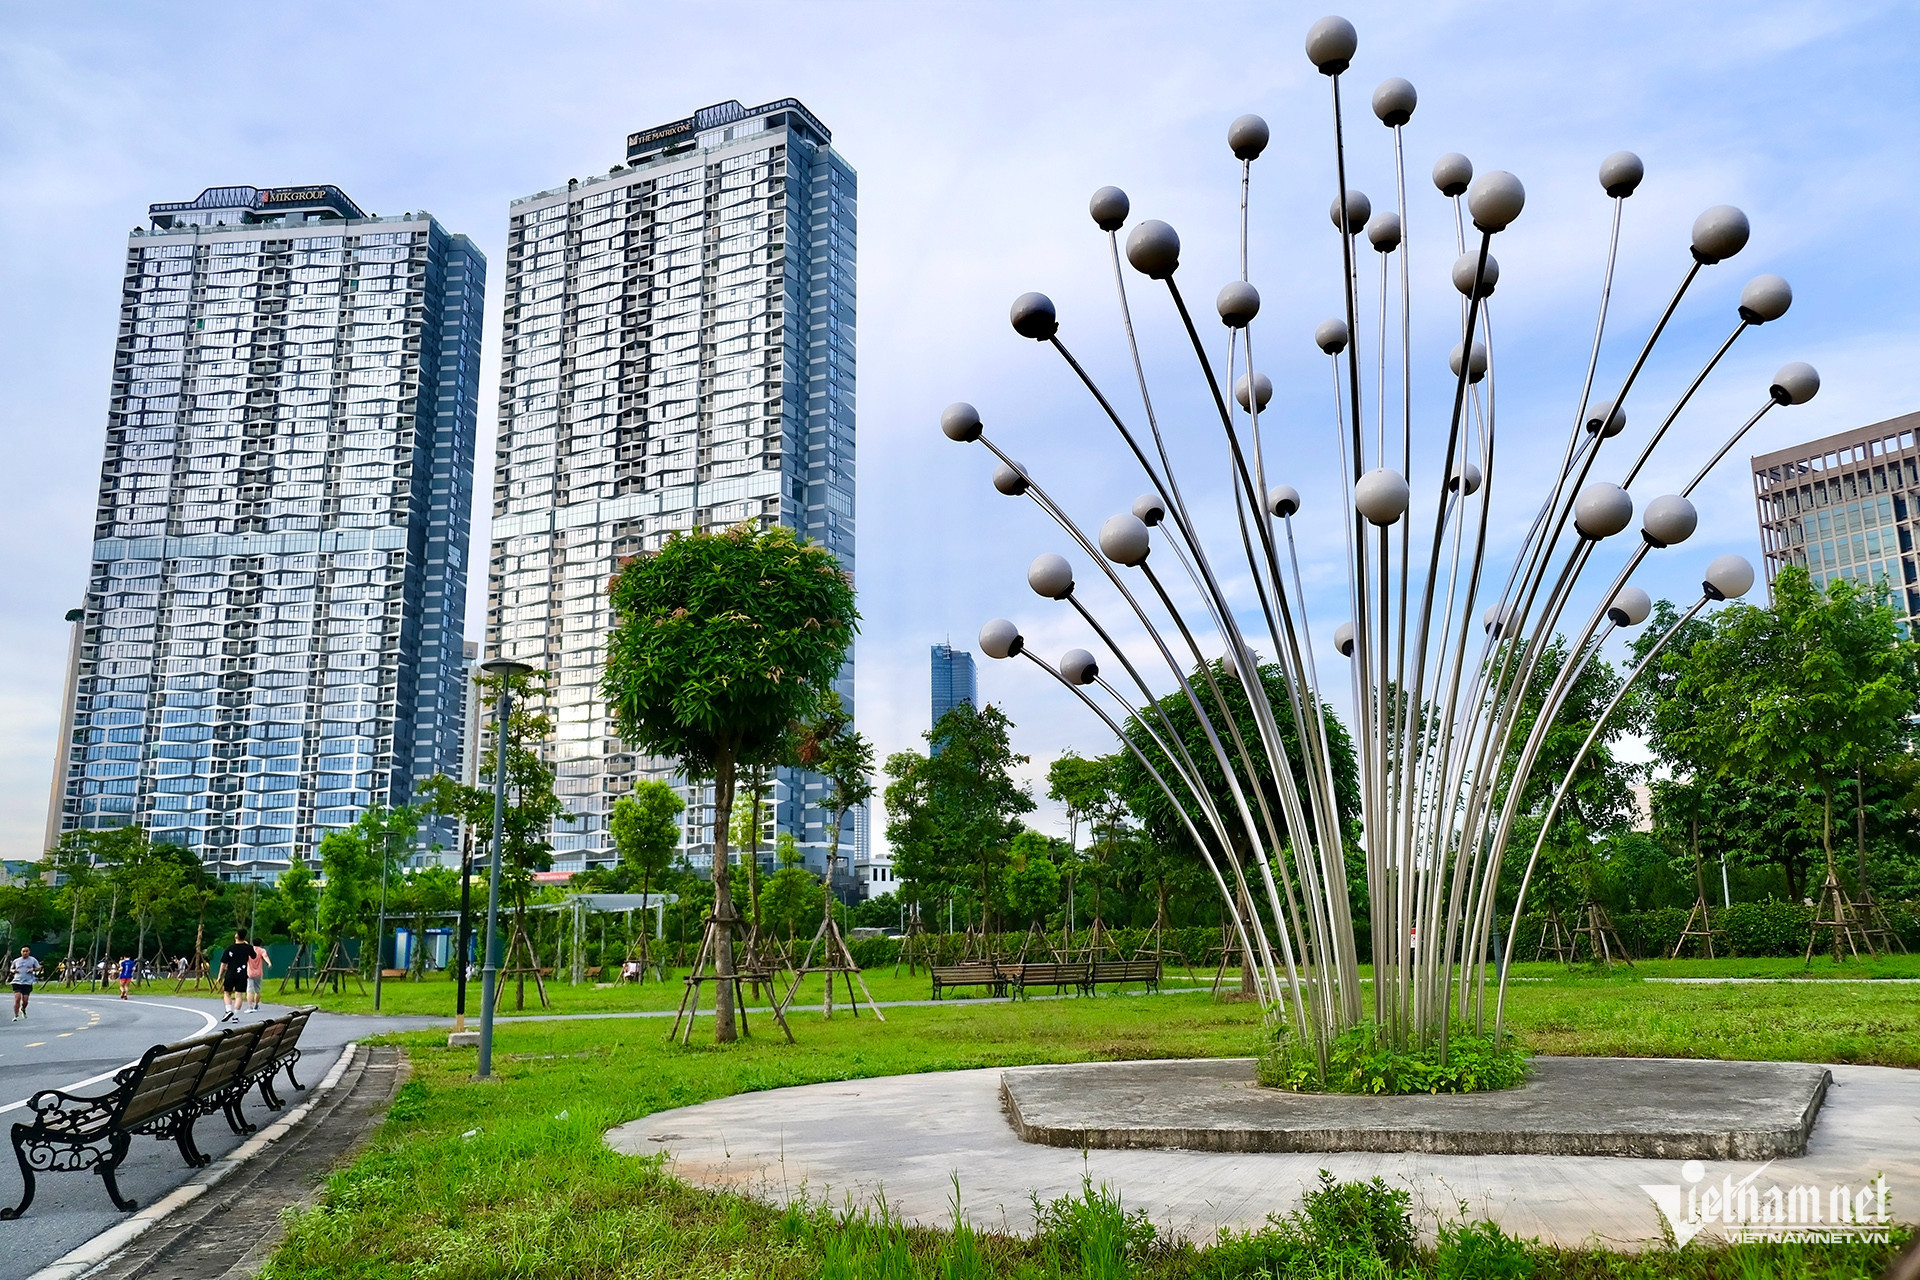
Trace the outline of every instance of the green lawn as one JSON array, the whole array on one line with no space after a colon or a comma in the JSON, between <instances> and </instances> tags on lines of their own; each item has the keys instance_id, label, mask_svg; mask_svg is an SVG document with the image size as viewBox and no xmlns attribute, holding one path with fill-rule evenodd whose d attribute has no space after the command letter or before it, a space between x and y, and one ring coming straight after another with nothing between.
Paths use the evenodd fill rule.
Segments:
<instances>
[{"instance_id":1,"label":"green lawn","mask_svg":"<svg viewBox=\"0 0 1920 1280\"><path fill-rule=\"evenodd\" d=\"M888 1011L888 1023L798 1013L792 1047L766 1032L724 1050L711 1045L707 1020L691 1049L666 1045L664 1024L654 1019L503 1023L497 1042L499 1081L474 1083L472 1051L448 1051L438 1032L402 1036L415 1070L391 1116L357 1163L333 1177L322 1206L295 1219L267 1274L272 1277L792 1277L1135 1276L1145 1280L1246 1276L1508 1275L1657 1277L1871 1277L1886 1265L1886 1250L1759 1247L1657 1251L1632 1259L1596 1252L1517 1251L1502 1270L1466 1269L1430 1253L1398 1270L1362 1258L1280 1265L1273 1240L1146 1249L1130 1260L1089 1261L1087 1238L1057 1231L1036 1240L905 1230L872 1221L776 1209L678 1184L649 1162L610 1154L600 1137L611 1126L652 1112L743 1091L898 1073L1073 1060L1253 1054L1260 1040L1258 1009L1199 996L1105 997L1019 1004L976 1001ZM1920 1067L1919 996L1908 986L1690 986L1651 984L1623 970L1607 976L1578 972L1515 985L1510 1023L1526 1043L1543 1051L1842 1060ZM572 999L659 1000L672 991L576 992ZM925 978L903 979L875 996L923 998Z\"/></svg>"}]
</instances>

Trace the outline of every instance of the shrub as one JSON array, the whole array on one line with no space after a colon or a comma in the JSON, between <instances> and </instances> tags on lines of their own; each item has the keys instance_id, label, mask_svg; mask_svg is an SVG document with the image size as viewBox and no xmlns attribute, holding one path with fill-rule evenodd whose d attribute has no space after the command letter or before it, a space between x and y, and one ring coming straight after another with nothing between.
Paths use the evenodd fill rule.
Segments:
<instances>
[{"instance_id":1,"label":"shrub","mask_svg":"<svg viewBox=\"0 0 1920 1280\"><path fill-rule=\"evenodd\" d=\"M1392 1045L1371 1022L1343 1032L1329 1048L1327 1073L1323 1083L1311 1047L1284 1032L1259 1060L1255 1076L1261 1084L1296 1092L1327 1092L1384 1095L1459 1093L1509 1088L1522 1084L1527 1074L1526 1053L1510 1038L1502 1044L1457 1025L1449 1034L1444 1060L1438 1043L1405 1049Z\"/></svg>"}]
</instances>

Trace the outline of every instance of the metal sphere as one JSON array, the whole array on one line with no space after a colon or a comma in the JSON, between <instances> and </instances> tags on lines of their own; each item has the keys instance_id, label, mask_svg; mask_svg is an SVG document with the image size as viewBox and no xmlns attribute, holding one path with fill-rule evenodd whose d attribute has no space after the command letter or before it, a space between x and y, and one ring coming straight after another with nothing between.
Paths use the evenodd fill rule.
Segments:
<instances>
[{"instance_id":1,"label":"metal sphere","mask_svg":"<svg viewBox=\"0 0 1920 1280\"><path fill-rule=\"evenodd\" d=\"M1216 308L1224 324L1231 328L1244 328L1258 313L1260 306L1260 297L1258 292L1251 284L1244 281L1232 281L1221 288L1216 299Z\"/></svg>"},{"instance_id":2,"label":"metal sphere","mask_svg":"<svg viewBox=\"0 0 1920 1280\"><path fill-rule=\"evenodd\" d=\"M1701 264L1713 264L1737 254L1747 244L1750 234L1750 225L1745 213L1731 205L1719 205L1704 211L1696 220L1692 228L1691 245L1693 255Z\"/></svg>"},{"instance_id":3,"label":"metal sphere","mask_svg":"<svg viewBox=\"0 0 1920 1280\"><path fill-rule=\"evenodd\" d=\"M1631 627L1640 625L1651 613L1652 601L1647 592L1637 586L1625 585L1616 593L1607 610L1607 618L1618 627Z\"/></svg>"},{"instance_id":4,"label":"metal sphere","mask_svg":"<svg viewBox=\"0 0 1920 1280\"><path fill-rule=\"evenodd\" d=\"M1442 156L1435 164L1432 171L1432 179L1437 189L1445 196L1458 197L1466 192L1473 178L1473 167L1469 158L1457 151Z\"/></svg>"},{"instance_id":5,"label":"metal sphere","mask_svg":"<svg viewBox=\"0 0 1920 1280\"><path fill-rule=\"evenodd\" d=\"M1346 234L1357 234L1365 228L1372 212L1369 198L1360 190L1348 188L1345 198L1345 219L1343 225L1341 197L1336 196L1328 207L1330 220L1337 229L1343 229Z\"/></svg>"},{"instance_id":6,"label":"metal sphere","mask_svg":"<svg viewBox=\"0 0 1920 1280\"><path fill-rule=\"evenodd\" d=\"M1017 656L1024 650L1024 639L1015 624L1003 618L996 618L983 625L979 633L979 646L990 658L1001 659Z\"/></svg>"},{"instance_id":7,"label":"metal sphere","mask_svg":"<svg viewBox=\"0 0 1920 1280\"><path fill-rule=\"evenodd\" d=\"M1703 593L1711 600L1720 601L1742 597L1753 586L1755 579L1754 567L1746 558L1737 554L1727 554L1716 558L1708 566L1702 582Z\"/></svg>"},{"instance_id":8,"label":"metal sphere","mask_svg":"<svg viewBox=\"0 0 1920 1280\"><path fill-rule=\"evenodd\" d=\"M1093 655L1085 649L1075 648L1066 652L1060 660L1059 669L1060 675L1073 685L1082 686L1093 683L1098 675L1098 665Z\"/></svg>"},{"instance_id":9,"label":"metal sphere","mask_svg":"<svg viewBox=\"0 0 1920 1280\"><path fill-rule=\"evenodd\" d=\"M1031 483L1022 466L1003 462L996 467L992 482L997 491L1007 496L1020 496L1026 493Z\"/></svg>"},{"instance_id":10,"label":"metal sphere","mask_svg":"<svg viewBox=\"0 0 1920 1280\"><path fill-rule=\"evenodd\" d=\"M1483 629L1496 638L1512 628L1515 621L1515 608L1511 605L1502 605L1497 603L1488 607L1483 614Z\"/></svg>"},{"instance_id":11,"label":"metal sphere","mask_svg":"<svg viewBox=\"0 0 1920 1280\"><path fill-rule=\"evenodd\" d=\"M1130 211L1130 200L1124 191L1115 186L1107 185L1095 191L1089 201L1089 214L1101 230L1110 232L1115 231L1123 225Z\"/></svg>"},{"instance_id":12,"label":"metal sphere","mask_svg":"<svg viewBox=\"0 0 1920 1280\"><path fill-rule=\"evenodd\" d=\"M1622 150L1611 154L1602 161L1599 170L1599 180L1607 195L1616 198L1624 198L1632 195L1644 178L1644 164L1636 154Z\"/></svg>"},{"instance_id":13,"label":"metal sphere","mask_svg":"<svg viewBox=\"0 0 1920 1280\"><path fill-rule=\"evenodd\" d=\"M1324 75L1337 75L1347 69L1357 49L1357 33L1350 21L1338 16L1326 16L1314 23L1307 33L1304 47L1310 62Z\"/></svg>"},{"instance_id":14,"label":"metal sphere","mask_svg":"<svg viewBox=\"0 0 1920 1280\"><path fill-rule=\"evenodd\" d=\"M1575 505L1575 527L1582 537L1595 541L1618 534L1630 523L1633 511L1632 499L1620 486L1607 482L1595 482L1586 486L1577 497Z\"/></svg>"},{"instance_id":15,"label":"metal sphere","mask_svg":"<svg viewBox=\"0 0 1920 1280\"><path fill-rule=\"evenodd\" d=\"M1268 495L1268 506L1272 515L1283 519L1292 517L1299 509L1301 504L1300 494L1293 486L1282 484L1271 488Z\"/></svg>"},{"instance_id":16,"label":"metal sphere","mask_svg":"<svg viewBox=\"0 0 1920 1280\"><path fill-rule=\"evenodd\" d=\"M1036 292L1027 292L1016 298L1010 309L1009 317L1013 328L1021 336L1041 341L1051 338L1059 331L1055 306L1046 295Z\"/></svg>"},{"instance_id":17,"label":"metal sphere","mask_svg":"<svg viewBox=\"0 0 1920 1280\"><path fill-rule=\"evenodd\" d=\"M1507 171L1491 171L1474 180L1468 194L1468 208L1475 227L1484 232L1498 232L1505 229L1520 215L1525 203L1525 190L1519 179Z\"/></svg>"},{"instance_id":18,"label":"metal sphere","mask_svg":"<svg viewBox=\"0 0 1920 1280\"><path fill-rule=\"evenodd\" d=\"M1037 594L1047 599L1062 600L1072 595L1075 585L1072 567L1064 557L1054 553L1043 553L1031 563L1027 574L1029 586Z\"/></svg>"},{"instance_id":19,"label":"metal sphere","mask_svg":"<svg viewBox=\"0 0 1920 1280\"><path fill-rule=\"evenodd\" d=\"M1165 519L1166 513L1165 505L1158 496L1151 494L1143 494L1135 500L1132 506L1133 514L1150 528L1156 527Z\"/></svg>"},{"instance_id":20,"label":"metal sphere","mask_svg":"<svg viewBox=\"0 0 1920 1280\"><path fill-rule=\"evenodd\" d=\"M1135 226L1127 240L1126 251L1129 262L1138 271L1154 279L1166 279L1174 273L1179 264L1180 242L1176 231L1164 221L1146 220Z\"/></svg>"},{"instance_id":21,"label":"metal sphere","mask_svg":"<svg viewBox=\"0 0 1920 1280\"><path fill-rule=\"evenodd\" d=\"M1485 299L1493 293L1499 277L1499 269L1497 261L1491 254L1487 255L1483 269L1480 265L1478 252L1470 252L1459 257L1453 265L1451 275L1453 284L1462 295L1475 297L1474 288L1476 270L1480 270L1478 297Z\"/></svg>"},{"instance_id":22,"label":"metal sphere","mask_svg":"<svg viewBox=\"0 0 1920 1280\"><path fill-rule=\"evenodd\" d=\"M1468 381L1476 384L1483 379L1487 371L1489 360L1487 347L1481 341L1473 341L1467 363ZM1462 344L1456 344L1449 355L1449 368L1456 378L1461 374Z\"/></svg>"},{"instance_id":23,"label":"metal sphere","mask_svg":"<svg viewBox=\"0 0 1920 1280\"><path fill-rule=\"evenodd\" d=\"M1124 566L1137 566L1147 559L1151 549L1149 529L1141 519L1129 512L1112 516L1102 525L1099 535L1100 548L1109 560Z\"/></svg>"},{"instance_id":24,"label":"metal sphere","mask_svg":"<svg viewBox=\"0 0 1920 1280\"><path fill-rule=\"evenodd\" d=\"M1697 528L1698 514L1694 504L1683 495L1669 494L1657 497L1649 503L1642 516L1642 536L1649 546L1663 548L1685 541Z\"/></svg>"},{"instance_id":25,"label":"metal sphere","mask_svg":"<svg viewBox=\"0 0 1920 1280\"><path fill-rule=\"evenodd\" d=\"M955 402L944 408L941 417L941 429L948 438L957 442L971 442L979 439L983 430L981 419L975 407L965 402Z\"/></svg>"},{"instance_id":26,"label":"metal sphere","mask_svg":"<svg viewBox=\"0 0 1920 1280\"><path fill-rule=\"evenodd\" d=\"M1335 630L1333 641L1336 650L1342 657L1351 657L1355 651L1356 643L1356 634L1354 625L1351 621L1340 624Z\"/></svg>"},{"instance_id":27,"label":"metal sphere","mask_svg":"<svg viewBox=\"0 0 1920 1280\"><path fill-rule=\"evenodd\" d=\"M1356 510L1372 524L1383 527L1392 525L1406 513L1410 499L1410 491L1406 480L1396 471L1386 468L1379 468L1365 474L1355 483L1354 502Z\"/></svg>"},{"instance_id":28,"label":"metal sphere","mask_svg":"<svg viewBox=\"0 0 1920 1280\"><path fill-rule=\"evenodd\" d=\"M1393 77L1381 82L1372 95L1371 104L1374 112L1384 125L1391 127L1404 125L1409 121L1417 104L1417 93L1413 85L1404 78Z\"/></svg>"},{"instance_id":29,"label":"metal sphere","mask_svg":"<svg viewBox=\"0 0 1920 1280\"><path fill-rule=\"evenodd\" d=\"M1365 230L1368 240L1377 252L1390 253L1399 246L1402 238L1402 225L1398 215L1389 211L1382 211L1374 216L1366 225Z\"/></svg>"},{"instance_id":30,"label":"metal sphere","mask_svg":"<svg viewBox=\"0 0 1920 1280\"><path fill-rule=\"evenodd\" d=\"M1324 321L1316 328L1314 338L1316 345L1324 352L1330 355L1339 355L1346 347L1349 340L1349 332L1344 320L1333 318Z\"/></svg>"},{"instance_id":31,"label":"metal sphere","mask_svg":"<svg viewBox=\"0 0 1920 1280\"><path fill-rule=\"evenodd\" d=\"M1748 324L1759 325L1779 318L1786 313L1792 303L1792 291L1788 282L1778 275L1765 274L1754 277L1743 289L1738 308L1739 317Z\"/></svg>"},{"instance_id":32,"label":"metal sphere","mask_svg":"<svg viewBox=\"0 0 1920 1280\"><path fill-rule=\"evenodd\" d=\"M1257 114L1243 114L1230 123L1227 133L1227 140L1235 157L1244 161L1256 159L1264 150L1270 141L1270 131L1266 121Z\"/></svg>"},{"instance_id":33,"label":"metal sphere","mask_svg":"<svg viewBox=\"0 0 1920 1280\"><path fill-rule=\"evenodd\" d=\"M1589 407L1584 424L1589 433L1599 433L1605 438L1611 438L1620 434L1626 428L1627 420L1623 405L1619 407L1613 399L1594 403Z\"/></svg>"},{"instance_id":34,"label":"metal sphere","mask_svg":"<svg viewBox=\"0 0 1920 1280\"><path fill-rule=\"evenodd\" d=\"M1223 652L1220 662L1223 672L1229 677L1237 680L1240 675L1239 665L1232 649L1230 648Z\"/></svg>"},{"instance_id":35,"label":"metal sphere","mask_svg":"<svg viewBox=\"0 0 1920 1280\"><path fill-rule=\"evenodd\" d=\"M1273 381L1265 374L1257 371L1251 375L1254 403L1249 403L1249 378L1244 373L1236 382L1234 392L1235 398L1242 408L1251 411L1257 409L1263 411L1271 399L1273 392Z\"/></svg>"},{"instance_id":36,"label":"metal sphere","mask_svg":"<svg viewBox=\"0 0 1920 1280\"><path fill-rule=\"evenodd\" d=\"M1791 362L1777 371L1770 387L1770 393L1777 404L1785 405L1799 405L1810 401L1820 389L1820 378L1813 366L1804 362Z\"/></svg>"},{"instance_id":37,"label":"metal sphere","mask_svg":"<svg viewBox=\"0 0 1920 1280\"><path fill-rule=\"evenodd\" d=\"M1475 493L1482 485L1484 478L1480 466L1470 460L1463 460L1456 468L1449 478L1449 489L1457 491L1464 489L1464 494L1469 496Z\"/></svg>"}]
</instances>

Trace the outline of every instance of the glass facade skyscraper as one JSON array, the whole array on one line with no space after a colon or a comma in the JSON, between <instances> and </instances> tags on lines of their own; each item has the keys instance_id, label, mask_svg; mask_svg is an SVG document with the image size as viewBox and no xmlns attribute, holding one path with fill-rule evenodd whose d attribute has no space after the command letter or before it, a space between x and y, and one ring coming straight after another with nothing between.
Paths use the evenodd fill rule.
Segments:
<instances>
[{"instance_id":1,"label":"glass facade skyscraper","mask_svg":"<svg viewBox=\"0 0 1920 1280\"><path fill-rule=\"evenodd\" d=\"M931 725L937 724L943 715L961 702L978 707L975 668L971 653L953 649L951 645L942 643L931 646Z\"/></svg>"},{"instance_id":2,"label":"glass facade skyscraper","mask_svg":"<svg viewBox=\"0 0 1920 1280\"><path fill-rule=\"evenodd\" d=\"M419 778L459 768L464 710L460 680L485 260L475 246L422 212L374 218L332 185L292 188L212 187L190 202L151 205L151 226L130 236L90 572L57 804L62 831L146 823L156 838L192 847L225 878L272 877L371 805L405 803Z\"/></svg>"},{"instance_id":3,"label":"glass facade skyscraper","mask_svg":"<svg viewBox=\"0 0 1920 1280\"><path fill-rule=\"evenodd\" d=\"M516 200L511 204L489 587L489 649L550 671L558 789L573 818L556 829L556 868L575 869L615 860L606 820L613 802L643 776L673 778L672 764L637 756L616 736L599 685L610 616L605 588L624 557L655 548L675 530L719 529L744 521L793 527L854 569L854 463L856 178L823 124L796 99L749 108L730 101L628 137L625 160L607 173ZM817 776L782 769L774 786L774 828L793 833L814 869L824 867L827 819L816 806L825 786ZM683 848L695 866L710 865L711 787L688 787ZM854 705L851 658L836 684L849 710Z\"/></svg>"}]
</instances>

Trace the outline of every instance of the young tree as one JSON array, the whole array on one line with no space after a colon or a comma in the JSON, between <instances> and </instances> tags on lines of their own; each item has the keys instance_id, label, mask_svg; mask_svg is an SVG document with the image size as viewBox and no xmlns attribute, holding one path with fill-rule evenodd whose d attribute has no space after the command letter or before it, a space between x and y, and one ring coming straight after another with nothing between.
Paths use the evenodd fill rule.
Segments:
<instances>
[{"instance_id":1,"label":"young tree","mask_svg":"<svg viewBox=\"0 0 1920 1280\"><path fill-rule=\"evenodd\" d=\"M831 707L802 728L797 754L800 763L825 777L828 785L819 805L830 818L826 890L830 894L846 814L869 801L872 795L873 750L871 744L857 731L838 694L833 695Z\"/></svg>"},{"instance_id":2,"label":"young tree","mask_svg":"<svg viewBox=\"0 0 1920 1280\"><path fill-rule=\"evenodd\" d=\"M443 866L430 866L407 872L397 903L411 919L412 935L408 969L408 981L425 981L428 969L428 950L426 944L430 918L453 910L459 901L460 877L455 869Z\"/></svg>"},{"instance_id":3,"label":"young tree","mask_svg":"<svg viewBox=\"0 0 1920 1280\"><path fill-rule=\"evenodd\" d=\"M800 541L790 529L742 524L720 533L676 533L656 552L627 561L611 586L610 600L620 620L609 640L603 686L623 738L642 751L679 760L683 774L714 779L712 858L717 948L716 1040L729 1043L737 1037L732 990L734 911L728 868L728 843L737 771L741 763L768 758L794 723L821 707L844 661L858 622L851 579L826 550Z\"/></svg>"},{"instance_id":4,"label":"young tree","mask_svg":"<svg viewBox=\"0 0 1920 1280\"><path fill-rule=\"evenodd\" d=\"M896 753L885 764L890 781L884 796L889 819L887 830L898 873L905 881L972 896L982 912L982 928L991 931L987 914L995 897L996 875L1005 865L1009 844L1022 828L1017 819L1035 807L1029 791L1015 780L1011 771L1029 758L1014 753L1009 742L1013 723L995 706L977 711L964 701L945 713L925 736L939 754Z\"/></svg>"},{"instance_id":5,"label":"young tree","mask_svg":"<svg viewBox=\"0 0 1920 1280\"><path fill-rule=\"evenodd\" d=\"M390 887L401 875L407 852L421 819L421 810L414 806L387 807L375 804L363 812L352 826L325 834L320 845L323 881L319 907L320 933L326 944L324 960L330 960L334 944L356 939L364 943L359 966L381 963L378 952L384 939L375 936L372 956L363 948L375 912L384 873Z\"/></svg>"},{"instance_id":6,"label":"young tree","mask_svg":"<svg viewBox=\"0 0 1920 1280\"><path fill-rule=\"evenodd\" d=\"M1772 607L1733 605L1718 614L1711 634L1692 646L1678 692L1693 704L1691 722L1676 735L1679 748L1724 774L1769 775L1792 781L1818 795L1821 805L1821 847L1829 876L1835 872L1832 835L1835 791L1859 769L1894 752L1905 738L1916 703L1915 645L1901 637L1894 609L1841 578L1820 591L1802 568L1789 567L1774 581ZM1861 848L1860 891L1868 891L1863 840Z\"/></svg>"},{"instance_id":7,"label":"young tree","mask_svg":"<svg viewBox=\"0 0 1920 1280\"><path fill-rule=\"evenodd\" d=\"M775 844L780 867L767 882L764 904L769 928L777 930L784 929L790 942L796 932L813 923L811 916L821 904L818 894L819 885L805 867L802 855L791 832L781 832Z\"/></svg>"},{"instance_id":8,"label":"young tree","mask_svg":"<svg viewBox=\"0 0 1920 1280\"><path fill-rule=\"evenodd\" d=\"M1005 882L1005 895L1008 906L1016 917L1029 925L1045 926L1047 917L1061 905L1063 876L1055 856L1071 854L1068 843L1030 830L1022 830L1014 837L1010 847L1010 860Z\"/></svg>"},{"instance_id":9,"label":"young tree","mask_svg":"<svg viewBox=\"0 0 1920 1280\"><path fill-rule=\"evenodd\" d=\"M498 697L502 677L508 681L514 697L506 728L506 801L503 814L500 882L511 909L515 936L526 932L527 907L535 873L552 868L552 829L555 821L572 818L555 793L556 770L543 753L553 734L553 720L533 702L544 697L551 682L550 672L534 671L523 676L476 676L476 690L470 694L491 706ZM476 840L476 869L491 857L494 810L494 779L498 746L490 718L475 785L470 786L441 774L421 782L416 791L426 811L464 819L473 829ZM516 1008L524 1008L524 976L516 984Z\"/></svg>"},{"instance_id":10,"label":"young tree","mask_svg":"<svg viewBox=\"0 0 1920 1280\"><path fill-rule=\"evenodd\" d=\"M681 837L680 817L686 805L676 789L663 781L649 779L636 783L631 793L615 801L609 826L619 857L620 867L631 877L637 876L642 896L653 892L656 879L664 874L673 862ZM646 967L649 935L642 929L640 964L644 973Z\"/></svg>"}]
</instances>

